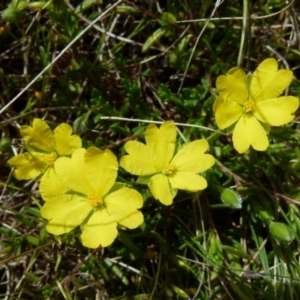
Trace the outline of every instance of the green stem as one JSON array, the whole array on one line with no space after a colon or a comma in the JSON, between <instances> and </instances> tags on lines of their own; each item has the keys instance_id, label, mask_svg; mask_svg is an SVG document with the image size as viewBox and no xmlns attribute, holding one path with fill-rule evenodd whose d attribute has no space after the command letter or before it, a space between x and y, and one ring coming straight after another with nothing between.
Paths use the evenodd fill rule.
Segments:
<instances>
[{"instance_id":1,"label":"green stem","mask_svg":"<svg viewBox=\"0 0 300 300\"><path fill-rule=\"evenodd\" d=\"M246 42L246 37L248 33L249 36L249 4L248 0L243 0L243 19L242 28L240 45L237 64L240 68L242 66L243 62L244 51ZM249 44L248 47L249 49Z\"/></svg>"}]
</instances>

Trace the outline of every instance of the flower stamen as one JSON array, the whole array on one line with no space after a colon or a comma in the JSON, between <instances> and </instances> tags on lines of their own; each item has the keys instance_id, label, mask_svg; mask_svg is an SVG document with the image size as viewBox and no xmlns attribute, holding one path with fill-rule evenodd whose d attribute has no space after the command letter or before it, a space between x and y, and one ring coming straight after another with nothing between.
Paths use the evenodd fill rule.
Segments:
<instances>
[{"instance_id":1,"label":"flower stamen","mask_svg":"<svg viewBox=\"0 0 300 300\"><path fill-rule=\"evenodd\" d=\"M95 207L103 205L103 201L101 197L98 195L94 193L90 193L88 196L89 201L90 199L91 206Z\"/></svg>"},{"instance_id":2,"label":"flower stamen","mask_svg":"<svg viewBox=\"0 0 300 300\"><path fill-rule=\"evenodd\" d=\"M168 175L174 175L176 172L176 167L172 164L167 164L164 168L162 172L163 174Z\"/></svg>"},{"instance_id":3,"label":"flower stamen","mask_svg":"<svg viewBox=\"0 0 300 300\"><path fill-rule=\"evenodd\" d=\"M57 157L55 154L48 154L44 156L44 159L47 165L49 166L53 166L55 161L56 161Z\"/></svg>"},{"instance_id":4,"label":"flower stamen","mask_svg":"<svg viewBox=\"0 0 300 300\"><path fill-rule=\"evenodd\" d=\"M244 105L244 109L246 113L251 112L255 103L253 100L249 100L245 102Z\"/></svg>"}]
</instances>

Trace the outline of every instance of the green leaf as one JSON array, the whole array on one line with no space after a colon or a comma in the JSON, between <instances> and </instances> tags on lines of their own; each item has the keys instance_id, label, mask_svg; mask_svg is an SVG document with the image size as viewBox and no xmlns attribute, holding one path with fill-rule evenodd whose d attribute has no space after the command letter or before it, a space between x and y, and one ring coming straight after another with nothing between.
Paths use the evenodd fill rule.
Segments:
<instances>
[{"instance_id":1,"label":"green leaf","mask_svg":"<svg viewBox=\"0 0 300 300\"><path fill-rule=\"evenodd\" d=\"M158 21L161 26L164 26L176 24L176 17L172 14L168 12L164 12L161 17L161 20Z\"/></svg>"},{"instance_id":2,"label":"green leaf","mask_svg":"<svg viewBox=\"0 0 300 300\"><path fill-rule=\"evenodd\" d=\"M171 289L179 296L185 298L189 298L188 294L184 293L186 292L180 288L179 287L172 284L170 284Z\"/></svg>"},{"instance_id":3,"label":"green leaf","mask_svg":"<svg viewBox=\"0 0 300 300\"><path fill-rule=\"evenodd\" d=\"M221 201L228 206L233 209L240 209L242 206L242 198L238 193L233 190L232 189L219 187L218 190L219 188L221 199Z\"/></svg>"},{"instance_id":4,"label":"green leaf","mask_svg":"<svg viewBox=\"0 0 300 300\"><path fill-rule=\"evenodd\" d=\"M39 244L39 240L38 238L31 235L30 235L26 237L26 240L31 244L35 246L38 246Z\"/></svg>"},{"instance_id":5,"label":"green leaf","mask_svg":"<svg viewBox=\"0 0 300 300\"><path fill-rule=\"evenodd\" d=\"M116 276L119 277L124 285L128 285L129 283L129 282L126 276L120 268L114 263L110 260L106 259L104 259L104 261L107 267L109 267Z\"/></svg>"},{"instance_id":6,"label":"green leaf","mask_svg":"<svg viewBox=\"0 0 300 300\"><path fill-rule=\"evenodd\" d=\"M250 255L240 249L235 248L230 246L223 245L223 250L224 250L231 254L240 258L244 258L245 259L250 260L253 258Z\"/></svg>"},{"instance_id":7,"label":"green leaf","mask_svg":"<svg viewBox=\"0 0 300 300\"><path fill-rule=\"evenodd\" d=\"M148 175L150 176L139 176L136 182L140 184L148 185L147 184L149 183L150 179L153 175Z\"/></svg>"},{"instance_id":8,"label":"green leaf","mask_svg":"<svg viewBox=\"0 0 300 300\"><path fill-rule=\"evenodd\" d=\"M183 52L186 48L189 42L192 37L192 35L188 34L187 36L183 37L179 43L176 47L176 49L179 53Z\"/></svg>"},{"instance_id":9,"label":"green leaf","mask_svg":"<svg viewBox=\"0 0 300 300\"><path fill-rule=\"evenodd\" d=\"M74 13L77 14L81 13L89 8L93 5L97 4L99 4L97 5L102 4L102 0L85 0L81 2L79 6L77 6Z\"/></svg>"},{"instance_id":10,"label":"green leaf","mask_svg":"<svg viewBox=\"0 0 300 300\"><path fill-rule=\"evenodd\" d=\"M129 248L131 255L132 253L134 257L139 257L143 256L143 252L141 248L139 248L137 244L133 243L130 238L130 237L127 236L125 232L120 231L118 237L121 242L125 245L128 250Z\"/></svg>"},{"instance_id":11,"label":"green leaf","mask_svg":"<svg viewBox=\"0 0 300 300\"><path fill-rule=\"evenodd\" d=\"M22 11L18 10L15 10L8 8L2 12L2 17L5 22L18 22L26 18L26 13Z\"/></svg>"},{"instance_id":12,"label":"green leaf","mask_svg":"<svg viewBox=\"0 0 300 300\"><path fill-rule=\"evenodd\" d=\"M0 141L0 152L4 153L7 152L11 152L11 139L9 138L3 137Z\"/></svg>"},{"instance_id":13,"label":"green leaf","mask_svg":"<svg viewBox=\"0 0 300 300\"><path fill-rule=\"evenodd\" d=\"M47 8L48 9L52 9L53 7L53 6L51 2L51 1L46 2L44 1L35 1L37 2L28 3L28 7L36 9L43 9Z\"/></svg>"},{"instance_id":14,"label":"green leaf","mask_svg":"<svg viewBox=\"0 0 300 300\"><path fill-rule=\"evenodd\" d=\"M87 130L87 126L89 117L92 111L88 111L88 112L80 117L77 118L73 123L73 129L74 133L79 135L84 134Z\"/></svg>"},{"instance_id":15,"label":"green leaf","mask_svg":"<svg viewBox=\"0 0 300 300\"><path fill-rule=\"evenodd\" d=\"M125 5L120 5L116 7L116 11L118 14L122 14L137 13L138 11L137 9L131 6Z\"/></svg>"},{"instance_id":16,"label":"green leaf","mask_svg":"<svg viewBox=\"0 0 300 300\"><path fill-rule=\"evenodd\" d=\"M154 44L160 40L162 36L164 36L165 35L167 31L163 28L159 28L151 35L148 38L144 44L142 48L142 52L144 53L148 51L152 46Z\"/></svg>"},{"instance_id":17,"label":"green leaf","mask_svg":"<svg viewBox=\"0 0 300 300\"><path fill-rule=\"evenodd\" d=\"M279 222L274 222L272 223L271 223L269 228L270 232L270 233L274 238L280 242L290 242L294 239L294 235L292 230L286 224Z\"/></svg>"},{"instance_id":18,"label":"green leaf","mask_svg":"<svg viewBox=\"0 0 300 300\"><path fill-rule=\"evenodd\" d=\"M40 280L40 278L34 274L29 272L24 272L25 277L31 281L38 283Z\"/></svg>"}]
</instances>

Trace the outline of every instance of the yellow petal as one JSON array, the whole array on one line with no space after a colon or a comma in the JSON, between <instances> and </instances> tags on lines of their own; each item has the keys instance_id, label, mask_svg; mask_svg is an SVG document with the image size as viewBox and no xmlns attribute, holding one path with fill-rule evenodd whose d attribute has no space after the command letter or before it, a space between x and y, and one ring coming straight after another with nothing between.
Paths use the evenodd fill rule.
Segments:
<instances>
[{"instance_id":1,"label":"yellow petal","mask_svg":"<svg viewBox=\"0 0 300 300\"><path fill-rule=\"evenodd\" d=\"M148 185L153 196L156 200L158 200L165 205L169 205L172 204L173 200L173 196L170 187L169 181L167 176L163 174L156 174L150 178L150 181Z\"/></svg>"},{"instance_id":2,"label":"yellow petal","mask_svg":"<svg viewBox=\"0 0 300 300\"><path fill-rule=\"evenodd\" d=\"M166 164L170 162L174 154L177 132L174 123L170 121L166 121L159 128L154 124L149 125L146 130L145 135L146 144L157 157L158 164L160 169L164 168Z\"/></svg>"},{"instance_id":3,"label":"yellow petal","mask_svg":"<svg viewBox=\"0 0 300 300\"><path fill-rule=\"evenodd\" d=\"M125 144L125 149L129 155L123 156L120 161L120 166L130 173L135 175L144 176L150 175L156 173L159 169L159 165L155 156L149 148L145 145L139 142L135 141L130 141Z\"/></svg>"},{"instance_id":4,"label":"yellow petal","mask_svg":"<svg viewBox=\"0 0 300 300\"><path fill-rule=\"evenodd\" d=\"M217 111L220 104L224 102L224 99L220 96L218 97L217 97L213 104L213 112L216 113L216 111Z\"/></svg>"},{"instance_id":5,"label":"yellow petal","mask_svg":"<svg viewBox=\"0 0 300 300\"><path fill-rule=\"evenodd\" d=\"M261 151L265 151L269 144L266 131L255 117L251 114L244 114L242 118L238 121L234 129L233 134L233 144L235 149L240 153L244 153L249 149L250 145L256 150Z\"/></svg>"},{"instance_id":6,"label":"yellow petal","mask_svg":"<svg viewBox=\"0 0 300 300\"><path fill-rule=\"evenodd\" d=\"M253 74L250 87L250 95L253 101L258 102L264 100L278 97L290 84L293 78L293 72L285 69L278 71L278 65L277 61L273 58L268 58L263 61L257 68Z\"/></svg>"},{"instance_id":7,"label":"yellow petal","mask_svg":"<svg viewBox=\"0 0 300 300\"><path fill-rule=\"evenodd\" d=\"M47 167L47 165L44 160L44 155L43 153L33 152L26 152L15 156L7 161L7 162L11 167L15 167L14 174L15 178L19 180L27 180L35 178L46 171Z\"/></svg>"},{"instance_id":8,"label":"yellow petal","mask_svg":"<svg viewBox=\"0 0 300 300\"><path fill-rule=\"evenodd\" d=\"M72 135L72 128L69 124L65 123L62 123L54 129L54 133L56 144L56 151L57 151L59 155L71 155L75 149L80 148L81 146L81 140L79 136L77 135Z\"/></svg>"},{"instance_id":9,"label":"yellow petal","mask_svg":"<svg viewBox=\"0 0 300 300\"><path fill-rule=\"evenodd\" d=\"M39 187L39 191L44 201L47 201L52 199L52 198L62 194L66 192L69 188L65 186L62 182L58 177L54 169L55 168L48 168L46 172L43 174Z\"/></svg>"},{"instance_id":10,"label":"yellow petal","mask_svg":"<svg viewBox=\"0 0 300 300\"><path fill-rule=\"evenodd\" d=\"M103 196L109 191L114 184L117 176L118 167L118 163L115 155L111 151L107 149L103 151L95 147L91 147L86 150L84 157L85 173L89 182L95 191L98 195Z\"/></svg>"},{"instance_id":11,"label":"yellow petal","mask_svg":"<svg viewBox=\"0 0 300 300\"><path fill-rule=\"evenodd\" d=\"M236 122L237 122L243 113L243 109L242 108L237 102L229 100L225 101L219 102L216 108L215 116L217 125L218 125L219 129L224 129L230 126Z\"/></svg>"},{"instance_id":12,"label":"yellow petal","mask_svg":"<svg viewBox=\"0 0 300 300\"><path fill-rule=\"evenodd\" d=\"M261 122L266 123L272 126L280 126L288 123L296 117L292 114L299 108L299 99L295 97L291 96L285 96L287 97L282 97L270 99L263 101L259 102L256 104L254 113L255 117L261 121Z\"/></svg>"},{"instance_id":13,"label":"yellow petal","mask_svg":"<svg viewBox=\"0 0 300 300\"><path fill-rule=\"evenodd\" d=\"M196 191L205 189L207 186L207 182L202 176L195 174L187 172L178 172L173 176L169 176L169 180L171 185L174 189L179 189L186 190L194 192Z\"/></svg>"},{"instance_id":14,"label":"yellow petal","mask_svg":"<svg viewBox=\"0 0 300 300\"><path fill-rule=\"evenodd\" d=\"M30 126L25 125L20 127L20 132L25 142L38 149L46 152L50 152L55 150L55 140L53 132L45 121L37 118L33 120L32 127Z\"/></svg>"},{"instance_id":15,"label":"yellow petal","mask_svg":"<svg viewBox=\"0 0 300 300\"><path fill-rule=\"evenodd\" d=\"M97 209L92 215L83 229L82 235L81 236L82 242L85 247L92 248L96 248L100 246L106 247L113 243L118 233L117 228L117 224L113 217L104 209Z\"/></svg>"},{"instance_id":16,"label":"yellow petal","mask_svg":"<svg viewBox=\"0 0 300 300\"><path fill-rule=\"evenodd\" d=\"M96 192L88 181L86 171L85 173L84 159L84 155L86 150L82 148L74 150L71 158L65 157L61 157L56 160L54 165L56 173L61 181L68 187L72 190L81 193L85 195Z\"/></svg>"},{"instance_id":17,"label":"yellow petal","mask_svg":"<svg viewBox=\"0 0 300 300\"><path fill-rule=\"evenodd\" d=\"M184 172L199 173L204 171L208 169L213 166L215 160L213 156L208 154L203 153L208 149L208 142L203 139L201 140L196 140L185 145L175 156L170 163L175 166L177 171Z\"/></svg>"},{"instance_id":18,"label":"yellow petal","mask_svg":"<svg viewBox=\"0 0 300 300\"><path fill-rule=\"evenodd\" d=\"M133 189L127 188L122 188L108 195L104 200L105 205L107 210L112 217L121 225L131 229L138 227L143 221L143 214L139 211L137 209L142 207L144 202L142 197L140 193Z\"/></svg>"},{"instance_id":19,"label":"yellow petal","mask_svg":"<svg viewBox=\"0 0 300 300\"><path fill-rule=\"evenodd\" d=\"M248 95L248 88L247 77L244 71L237 67L233 67L235 68L230 69L227 74L226 76L222 75L217 78L216 85L218 92L225 100L229 100L234 101L240 104L242 104L247 101Z\"/></svg>"},{"instance_id":20,"label":"yellow petal","mask_svg":"<svg viewBox=\"0 0 300 300\"><path fill-rule=\"evenodd\" d=\"M54 235L58 235L66 233L70 231L79 225L85 220L92 210L93 208L87 200L77 195L64 194L55 198L50 201L45 202L44 206L41 209L41 215L46 219L50 220L46 226L46 230Z\"/></svg>"}]
</instances>

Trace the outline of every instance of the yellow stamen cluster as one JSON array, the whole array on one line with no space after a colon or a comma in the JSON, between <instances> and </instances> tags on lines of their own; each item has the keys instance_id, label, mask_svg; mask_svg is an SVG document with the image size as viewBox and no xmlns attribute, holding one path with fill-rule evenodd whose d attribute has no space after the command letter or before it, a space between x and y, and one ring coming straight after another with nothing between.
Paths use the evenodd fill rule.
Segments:
<instances>
[{"instance_id":1,"label":"yellow stamen cluster","mask_svg":"<svg viewBox=\"0 0 300 300\"><path fill-rule=\"evenodd\" d=\"M175 166L171 164L167 164L164 169L163 172L164 174L169 175L174 175L176 171L176 167Z\"/></svg>"},{"instance_id":2,"label":"yellow stamen cluster","mask_svg":"<svg viewBox=\"0 0 300 300\"><path fill-rule=\"evenodd\" d=\"M249 100L245 102L244 105L245 112L251 112L255 103L253 100Z\"/></svg>"},{"instance_id":3,"label":"yellow stamen cluster","mask_svg":"<svg viewBox=\"0 0 300 300\"><path fill-rule=\"evenodd\" d=\"M100 196L94 193L90 193L88 196L89 200L91 201L91 205L94 207L96 207L103 204L103 201Z\"/></svg>"},{"instance_id":4,"label":"yellow stamen cluster","mask_svg":"<svg viewBox=\"0 0 300 300\"><path fill-rule=\"evenodd\" d=\"M53 166L54 163L57 158L58 157L54 154L48 154L44 156L44 159L48 166Z\"/></svg>"}]
</instances>

